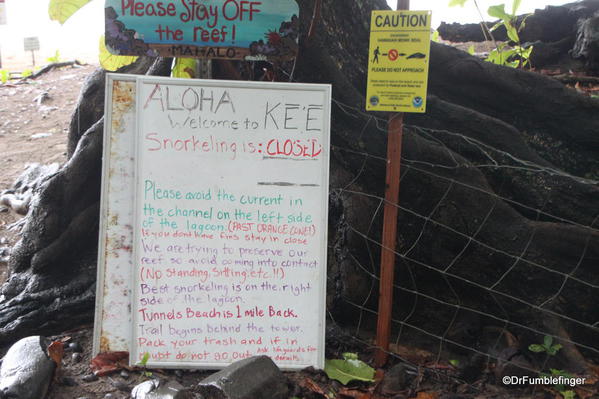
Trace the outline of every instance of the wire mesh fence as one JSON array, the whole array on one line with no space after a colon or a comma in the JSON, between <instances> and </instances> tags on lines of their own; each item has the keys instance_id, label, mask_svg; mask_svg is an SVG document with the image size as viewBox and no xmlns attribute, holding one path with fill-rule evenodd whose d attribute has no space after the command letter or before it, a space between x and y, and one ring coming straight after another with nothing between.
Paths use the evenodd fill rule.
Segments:
<instances>
[{"instance_id":1,"label":"wire mesh fence","mask_svg":"<svg viewBox=\"0 0 599 399\"><path fill-rule=\"evenodd\" d=\"M440 362L456 358L464 359L461 367L477 358L483 370L507 364L535 375L552 369L586 374L599 354L598 332L599 316L596 301L599 285L597 247L599 243L599 206L580 213L571 212L578 205L575 198L556 207L556 201L568 200L568 191L583 190L596 199L597 180L591 176L576 176L548 163L531 161L460 132L407 125L404 133L414 146L424 142L435 151L435 156L412 158L412 154L423 154L413 149L403 156L400 195L396 257L395 304L392 327L394 343L390 354L407 362L400 349L405 346L424 348L431 356L421 365L438 371ZM342 293L329 303L330 323L346 327L355 340L373 346L372 333L376 328L380 252L384 249L381 242L384 179L373 182L374 170L383 170L387 161L384 154L359 150L359 146L335 144L331 154L351 159L345 179L332 179L331 201L341 203L341 211L332 210L336 232L329 241L333 267L329 274L329 285ZM360 132L358 142L371 134L386 135L386 121L334 99L334 112L354 120ZM544 342L559 343L559 357L546 353L536 354L528 350L529 345ZM538 187L533 197L526 189L518 195L518 188Z\"/></svg>"}]
</instances>

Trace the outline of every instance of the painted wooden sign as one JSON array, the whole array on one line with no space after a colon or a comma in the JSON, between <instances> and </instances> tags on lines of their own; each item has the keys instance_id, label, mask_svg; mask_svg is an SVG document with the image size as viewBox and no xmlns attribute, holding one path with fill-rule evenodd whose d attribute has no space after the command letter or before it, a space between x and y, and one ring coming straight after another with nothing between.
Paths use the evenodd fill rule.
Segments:
<instances>
[{"instance_id":1,"label":"painted wooden sign","mask_svg":"<svg viewBox=\"0 0 599 399\"><path fill-rule=\"evenodd\" d=\"M141 55L158 56L258 60L287 60L295 58L298 50L299 10L297 3L293 0L266 0L258 1L236 0L106 0L105 17L105 34L106 46L111 53L118 55Z\"/></svg>"}]
</instances>

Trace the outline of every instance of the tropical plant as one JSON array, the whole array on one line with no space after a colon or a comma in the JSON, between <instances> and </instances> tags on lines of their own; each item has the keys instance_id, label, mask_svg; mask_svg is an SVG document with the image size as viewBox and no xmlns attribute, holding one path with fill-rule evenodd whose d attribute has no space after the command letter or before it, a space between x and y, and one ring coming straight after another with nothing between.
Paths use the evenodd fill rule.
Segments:
<instances>
[{"instance_id":1,"label":"tropical plant","mask_svg":"<svg viewBox=\"0 0 599 399\"><path fill-rule=\"evenodd\" d=\"M7 83L10 79L10 72L7 70L2 69L1 71L0 69L0 80L2 83L3 84Z\"/></svg>"},{"instance_id":2,"label":"tropical plant","mask_svg":"<svg viewBox=\"0 0 599 399\"><path fill-rule=\"evenodd\" d=\"M484 18L476 0L473 0L481 19L481 27L486 38L492 40L496 47L490 52L486 60L496 64L518 68L522 68L530 66L530 57L534 46L523 47L520 37L520 32L525 26L528 15L519 20L517 12L523 0L512 0L511 13L506 12L505 8L505 4L501 4L489 7L487 11L488 15L499 20L490 30L484 22ZM498 43L492 33L503 26L511 43ZM449 5L451 7L459 5L463 7L468 0L450 0Z\"/></svg>"},{"instance_id":3,"label":"tropical plant","mask_svg":"<svg viewBox=\"0 0 599 399\"><path fill-rule=\"evenodd\" d=\"M545 353L549 356L555 356L563 346L560 344L553 344L553 337L549 336L544 336L543 344L533 344L529 345L528 349L533 352L538 353ZM575 392L566 388L566 386L562 384L558 384L553 387L561 394L564 399L575 399ZM540 374L541 376L554 377L563 377L571 379L573 375L562 370L551 368L549 373L544 372Z\"/></svg>"},{"instance_id":4,"label":"tropical plant","mask_svg":"<svg viewBox=\"0 0 599 399\"><path fill-rule=\"evenodd\" d=\"M49 63L56 63L60 62L60 54L59 50L55 50L55 52L53 56L47 58L46 61Z\"/></svg>"},{"instance_id":5,"label":"tropical plant","mask_svg":"<svg viewBox=\"0 0 599 399\"><path fill-rule=\"evenodd\" d=\"M172 77L181 78L195 78L196 72L196 67L198 60L191 58L176 58L174 64L171 74Z\"/></svg>"},{"instance_id":6,"label":"tropical plant","mask_svg":"<svg viewBox=\"0 0 599 399\"><path fill-rule=\"evenodd\" d=\"M58 21L60 24L64 24L69 18L85 5L91 2L93 0L50 0L49 7L49 13L50 19ZM99 60L102 67L107 70L113 71L123 66L133 63L138 57L113 55L108 52L104 43L104 39L102 35L100 42L99 51ZM55 56L57 60L51 61L48 59L49 62L59 62L59 53L57 49Z\"/></svg>"},{"instance_id":7,"label":"tropical plant","mask_svg":"<svg viewBox=\"0 0 599 399\"><path fill-rule=\"evenodd\" d=\"M496 64L505 65L518 68L522 68L530 65L530 56L534 46L523 47L519 34L524 27L526 20L530 14L524 17L520 23L518 23L517 11L520 5L522 0L513 0L511 13L508 14L505 10L505 4L498 5L489 7L488 12L489 15L500 20L489 30L494 31L500 27L504 27L510 40L513 44L510 49L506 43L499 44L489 55L487 60Z\"/></svg>"},{"instance_id":8,"label":"tropical plant","mask_svg":"<svg viewBox=\"0 0 599 399\"><path fill-rule=\"evenodd\" d=\"M540 353L544 352L551 356L555 356L562 347L562 344L553 344L553 337L549 336L544 336L543 344L533 344L529 345L528 349L533 352Z\"/></svg>"}]
</instances>

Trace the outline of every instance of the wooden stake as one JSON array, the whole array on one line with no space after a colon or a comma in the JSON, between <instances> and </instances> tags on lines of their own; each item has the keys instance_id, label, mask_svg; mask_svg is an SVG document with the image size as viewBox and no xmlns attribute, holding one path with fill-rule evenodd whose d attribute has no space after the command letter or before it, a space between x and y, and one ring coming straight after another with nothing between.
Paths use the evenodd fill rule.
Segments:
<instances>
[{"instance_id":1,"label":"wooden stake","mask_svg":"<svg viewBox=\"0 0 599 399\"><path fill-rule=\"evenodd\" d=\"M384 214L381 256L379 299L376 343L378 348L375 357L375 365L380 368L386 364L388 359L389 341L390 336L393 305L393 290L395 270L398 204L400 180L400 170L403 128L403 113L390 113L388 124L388 134L386 180ZM409 0L398 0L397 9L409 9Z\"/></svg>"}]
</instances>

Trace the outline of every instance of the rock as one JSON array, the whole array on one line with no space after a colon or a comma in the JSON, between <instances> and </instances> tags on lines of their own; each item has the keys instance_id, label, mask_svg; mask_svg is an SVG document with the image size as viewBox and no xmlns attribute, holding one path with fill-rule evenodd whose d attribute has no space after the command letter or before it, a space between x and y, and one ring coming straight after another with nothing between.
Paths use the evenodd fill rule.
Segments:
<instances>
[{"instance_id":1,"label":"rock","mask_svg":"<svg viewBox=\"0 0 599 399\"><path fill-rule=\"evenodd\" d=\"M531 371L534 368L521 352L516 348L509 347L504 349L499 353L497 365L494 369L494 372L497 384L502 384L503 378L515 376L519 377L528 376L531 378L535 377L535 373ZM522 386L520 385L511 384L505 386L517 388Z\"/></svg>"},{"instance_id":2,"label":"rock","mask_svg":"<svg viewBox=\"0 0 599 399\"><path fill-rule=\"evenodd\" d=\"M89 374L82 377L82 381L87 382L92 382L98 380L99 378L98 376L92 373L93 374Z\"/></svg>"},{"instance_id":3,"label":"rock","mask_svg":"<svg viewBox=\"0 0 599 399\"><path fill-rule=\"evenodd\" d=\"M400 363L390 368L385 374L381 383L381 387L380 387L382 395L393 395L398 393L406 389L409 384L407 373L405 365Z\"/></svg>"},{"instance_id":4,"label":"rock","mask_svg":"<svg viewBox=\"0 0 599 399\"><path fill-rule=\"evenodd\" d=\"M81 359L81 353L79 352L74 352L71 357L73 362L79 362Z\"/></svg>"},{"instance_id":5,"label":"rock","mask_svg":"<svg viewBox=\"0 0 599 399\"><path fill-rule=\"evenodd\" d=\"M62 385L71 386L77 386L78 384L74 378L68 376L64 376L63 378L62 376L61 383Z\"/></svg>"},{"instance_id":6,"label":"rock","mask_svg":"<svg viewBox=\"0 0 599 399\"><path fill-rule=\"evenodd\" d=\"M83 352L83 350L80 344L76 342L71 342L68 347L68 349L72 351L72 352L79 353Z\"/></svg>"},{"instance_id":7,"label":"rock","mask_svg":"<svg viewBox=\"0 0 599 399\"><path fill-rule=\"evenodd\" d=\"M130 375L129 374L126 370L122 370L120 373L120 376L124 379L128 379Z\"/></svg>"},{"instance_id":8,"label":"rock","mask_svg":"<svg viewBox=\"0 0 599 399\"><path fill-rule=\"evenodd\" d=\"M105 393L104 399L114 399L116 398L115 395L111 394L112 393L107 393L106 395Z\"/></svg>"},{"instance_id":9,"label":"rock","mask_svg":"<svg viewBox=\"0 0 599 399\"><path fill-rule=\"evenodd\" d=\"M43 92L41 93L33 99L33 102L36 102L38 106L41 106L43 102L44 102L49 99L50 99L48 92Z\"/></svg>"},{"instance_id":10,"label":"rock","mask_svg":"<svg viewBox=\"0 0 599 399\"><path fill-rule=\"evenodd\" d=\"M121 380L111 380L112 385L119 390L125 392L129 391L130 387L129 386L127 383Z\"/></svg>"},{"instance_id":11,"label":"rock","mask_svg":"<svg viewBox=\"0 0 599 399\"><path fill-rule=\"evenodd\" d=\"M44 138L52 136L52 133L48 132L44 132L42 133L37 133L30 136L33 139L37 139Z\"/></svg>"},{"instance_id":12,"label":"rock","mask_svg":"<svg viewBox=\"0 0 599 399\"><path fill-rule=\"evenodd\" d=\"M192 393L187 390L177 382L173 381L168 381L168 382L155 379L155 380L146 381L134 387L131 393L131 397L134 399L193 399L194 397Z\"/></svg>"},{"instance_id":13,"label":"rock","mask_svg":"<svg viewBox=\"0 0 599 399\"><path fill-rule=\"evenodd\" d=\"M56 367L55 363L46 353L47 344L45 338L40 336L31 336L22 339L16 343L9 349L4 358L0 371L0 392L2 392L2 397L25 399L37 399L45 397Z\"/></svg>"},{"instance_id":14,"label":"rock","mask_svg":"<svg viewBox=\"0 0 599 399\"><path fill-rule=\"evenodd\" d=\"M287 380L280 370L270 358L266 356L255 356L234 363L220 371L206 378L199 383L199 392L207 398L214 399L283 399L288 398L288 391Z\"/></svg>"}]
</instances>

